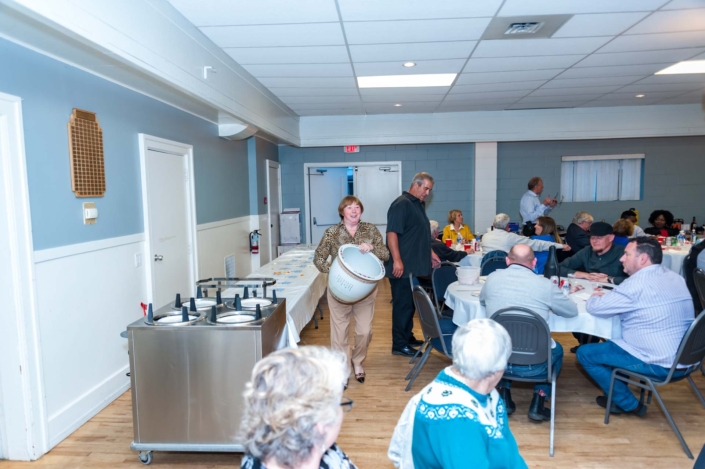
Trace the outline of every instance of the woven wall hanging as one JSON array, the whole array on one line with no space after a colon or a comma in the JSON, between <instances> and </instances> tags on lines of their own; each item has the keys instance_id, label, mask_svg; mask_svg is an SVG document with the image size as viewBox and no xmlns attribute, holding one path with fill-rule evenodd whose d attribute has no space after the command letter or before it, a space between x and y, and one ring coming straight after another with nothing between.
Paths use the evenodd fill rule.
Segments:
<instances>
[{"instance_id":1,"label":"woven wall hanging","mask_svg":"<svg viewBox=\"0 0 705 469\"><path fill-rule=\"evenodd\" d=\"M77 197L102 197L106 189L102 131L95 113L74 108L68 126L72 189Z\"/></svg>"}]
</instances>

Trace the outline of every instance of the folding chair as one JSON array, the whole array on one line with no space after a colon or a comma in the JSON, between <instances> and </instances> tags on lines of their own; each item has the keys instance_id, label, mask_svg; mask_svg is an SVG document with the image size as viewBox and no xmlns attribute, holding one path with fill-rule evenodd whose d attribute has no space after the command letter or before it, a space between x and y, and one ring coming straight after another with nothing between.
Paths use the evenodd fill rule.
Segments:
<instances>
[{"instance_id":1,"label":"folding chair","mask_svg":"<svg viewBox=\"0 0 705 469\"><path fill-rule=\"evenodd\" d=\"M610 410L615 379L634 385L642 389L640 401L643 401L643 390L649 391L647 403L651 402L652 392L656 397L674 432L678 438L685 452L689 458L693 460L693 456L680 432L662 400L660 395L656 388L674 382L687 379L704 408L705 400L695 385L690 375L695 371L702 368L702 361L705 356L705 314L700 314L686 331L676 354L676 358L665 379L661 381L655 378L617 367L612 372L607 400L604 423L609 424ZM677 370L678 364L691 365L684 374L674 378L674 374ZM638 379L638 382L633 379Z\"/></svg>"},{"instance_id":2,"label":"folding chair","mask_svg":"<svg viewBox=\"0 0 705 469\"><path fill-rule=\"evenodd\" d=\"M556 381L557 375L554 364L552 362L550 329L546 321L539 315L530 309L521 307L509 307L496 311L491 318L502 325L508 332L512 340L512 353L507 364L526 366L547 363L547 371L545 375L528 378L516 376L510 372L505 371L504 378L515 381L542 383L551 383L551 402L550 441L549 452L550 456L554 456L554 437L556 398Z\"/></svg>"},{"instance_id":3,"label":"folding chair","mask_svg":"<svg viewBox=\"0 0 705 469\"><path fill-rule=\"evenodd\" d=\"M449 285L457 280L456 271L457 267L454 263L443 261L439 267L432 272L432 281L436 311L443 317L452 317L452 310L445 305L445 301L444 299L446 291ZM450 311L450 315L444 315L445 311Z\"/></svg>"},{"instance_id":4,"label":"folding chair","mask_svg":"<svg viewBox=\"0 0 705 469\"><path fill-rule=\"evenodd\" d=\"M699 268L694 271L693 278L697 293L700 300L700 304L705 308L705 271Z\"/></svg>"},{"instance_id":5,"label":"folding chair","mask_svg":"<svg viewBox=\"0 0 705 469\"><path fill-rule=\"evenodd\" d=\"M413 292L414 303L416 307L424 336L424 343L419 349L421 357L408 374L404 380L411 380L404 391L409 391L428 358L433 348L447 357L452 359L452 337L453 333L457 327L450 319L439 319L435 309L427 293L421 287L415 286Z\"/></svg>"},{"instance_id":6,"label":"folding chair","mask_svg":"<svg viewBox=\"0 0 705 469\"><path fill-rule=\"evenodd\" d=\"M497 270L503 269L507 267L505 259L507 257L507 253L503 251L497 250L488 253L483 257L481 265L481 271L480 275L485 276Z\"/></svg>"}]
</instances>

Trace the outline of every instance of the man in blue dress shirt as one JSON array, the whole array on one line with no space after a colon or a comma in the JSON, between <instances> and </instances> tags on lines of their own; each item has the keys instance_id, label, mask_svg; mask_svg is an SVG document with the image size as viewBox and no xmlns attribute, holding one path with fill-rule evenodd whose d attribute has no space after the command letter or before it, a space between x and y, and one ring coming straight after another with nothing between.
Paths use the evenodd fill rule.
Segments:
<instances>
[{"instance_id":1,"label":"man in blue dress shirt","mask_svg":"<svg viewBox=\"0 0 705 469\"><path fill-rule=\"evenodd\" d=\"M542 193L544 186L542 179L538 177L532 177L528 183L528 191L522 197L520 203L520 214L524 223L523 232L524 236L534 236L534 225L538 217L545 216L558 202L554 199L547 197L541 202L538 196Z\"/></svg>"},{"instance_id":2,"label":"man in blue dress shirt","mask_svg":"<svg viewBox=\"0 0 705 469\"><path fill-rule=\"evenodd\" d=\"M651 376L657 379L665 379L673 363L682 338L694 319L693 303L683 277L662 266L662 248L654 238L633 238L628 244L620 260L629 277L608 294L596 293L588 300L586 307L588 314L604 318L616 316L620 318L622 337L601 343L582 345L577 351L577 360L604 392L608 392L613 368L620 368ZM624 382L615 379L611 413L629 412L642 416L646 413L647 407L635 397ZM688 363L678 367L674 377L682 376L688 369ZM603 395L596 398L598 406L606 407L607 397Z\"/></svg>"}]
</instances>

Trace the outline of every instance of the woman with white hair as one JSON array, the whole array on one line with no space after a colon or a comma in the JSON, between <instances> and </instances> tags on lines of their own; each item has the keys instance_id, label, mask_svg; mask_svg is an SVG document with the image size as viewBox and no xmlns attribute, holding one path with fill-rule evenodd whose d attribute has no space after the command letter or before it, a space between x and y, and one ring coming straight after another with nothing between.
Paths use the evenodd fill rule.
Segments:
<instances>
[{"instance_id":1,"label":"woman with white hair","mask_svg":"<svg viewBox=\"0 0 705 469\"><path fill-rule=\"evenodd\" d=\"M495 388L502 377L512 350L510 335L501 325L490 319L475 319L457 329L452 338L453 365L441 371L434 381L422 391L414 418L412 448L413 463L416 468L441 469L466 468L470 467L523 469L528 467L519 453L517 444L509 428L505 405Z\"/></svg>"},{"instance_id":2,"label":"woman with white hair","mask_svg":"<svg viewBox=\"0 0 705 469\"><path fill-rule=\"evenodd\" d=\"M289 348L277 351L267 356L256 364L245 390L245 411L240 429L246 454L243 458L241 468L246 469L356 469L356 467L335 443L342 424L343 412L351 410L353 401L342 397L343 385L349 372L347 359L344 353L317 346L308 346L295 349Z\"/></svg>"}]
</instances>

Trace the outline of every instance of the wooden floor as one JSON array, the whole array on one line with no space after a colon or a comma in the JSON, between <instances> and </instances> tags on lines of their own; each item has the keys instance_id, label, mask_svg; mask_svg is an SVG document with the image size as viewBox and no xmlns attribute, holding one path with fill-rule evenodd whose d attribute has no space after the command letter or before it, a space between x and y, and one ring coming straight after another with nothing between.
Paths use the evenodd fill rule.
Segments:
<instances>
[{"instance_id":1,"label":"wooden floor","mask_svg":"<svg viewBox=\"0 0 705 469\"><path fill-rule=\"evenodd\" d=\"M519 410L510 418L510 427L518 442L520 451L530 467L589 468L693 468L693 463L684 454L664 415L654 401L644 419L629 415L612 417L609 425L603 425L603 410L593 402L600 392L576 364L575 355L566 351L576 343L571 334L554 334L566 350L562 372L558 380L555 455L552 459L548 454L549 423L532 423L526 416L531 395L531 386L516 384L512 394ZM404 378L411 366L405 358L391 355L391 311L389 287L384 281L377 299L371 347L365 366L367 377L365 385L351 379L346 395L355 401L352 412L347 414L338 442L359 468L394 468L386 456L389 440L397 420L409 398L431 380L449 362L433 353L410 393L404 393ZM1 469L30 468L135 468L144 467L129 446L132 440L131 398L129 391L118 399L38 461L30 463L0 462ZM696 458L705 441L705 411L688 385L682 382L667 387L661 394ZM155 453L152 467L169 468L239 468L239 456L232 454ZM327 308L323 299L326 318L317 331L311 322L301 334L302 344L330 345ZM695 380L701 391L705 392L705 377L698 373ZM420 329L415 336L421 337Z\"/></svg>"}]
</instances>

